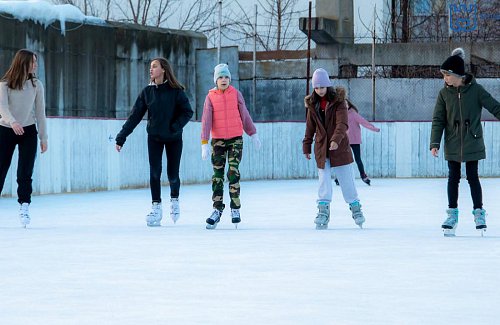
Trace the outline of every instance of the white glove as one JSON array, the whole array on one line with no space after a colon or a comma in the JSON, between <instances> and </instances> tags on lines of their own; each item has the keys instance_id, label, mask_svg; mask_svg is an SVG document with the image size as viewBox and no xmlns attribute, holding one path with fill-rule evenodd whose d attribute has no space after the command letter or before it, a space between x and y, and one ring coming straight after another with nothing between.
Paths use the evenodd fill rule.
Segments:
<instances>
[{"instance_id":1,"label":"white glove","mask_svg":"<svg viewBox=\"0 0 500 325\"><path fill-rule=\"evenodd\" d=\"M251 139L256 150L260 150L260 149L262 145L262 144L257 134L258 133L256 133L251 136Z\"/></svg>"},{"instance_id":2,"label":"white glove","mask_svg":"<svg viewBox=\"0 0 500 325\"><path fill-rule=\"evenodd\" d=\"M211 149L209 144L202 144L202 148L201 146L202 152L202 156L201 156L203 160L207 160L211 153Z\"/></svg>"}]
</instances>

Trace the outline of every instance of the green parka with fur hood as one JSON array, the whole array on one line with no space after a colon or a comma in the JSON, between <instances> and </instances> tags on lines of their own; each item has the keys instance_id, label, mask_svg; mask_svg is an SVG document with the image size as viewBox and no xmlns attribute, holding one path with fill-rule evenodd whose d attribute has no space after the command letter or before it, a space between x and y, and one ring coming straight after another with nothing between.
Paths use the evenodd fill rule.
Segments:
<instances>
[{"instance_id":1,"label":"green parka with fur hood","mask_svg":"<svg viewBox=\"0 0 500 325\"><path fill-rule=\"evenodd\" d=\"M466 75L464 85L457 87L447 85L439 92L433 116L430 143L430 149L435 148L439 149L443 132L444 130L444 151L446 160L451 161L462 162L479 160L485 158L485 147L483 137L483 131L481 123L481 113L483 106L498 119L500 119L500 103L493 98L481 85L477 83L472 75Z\"/></svg>"},{"instance_id":2,"label":"green parka with fur hood","mask_svg":"<svg viewBox=\"0 0 500 325\"><path fill-rule=\"evenodd\" d=\"M325 109L325 122L323 123L318 112L320 103L318 102L314 104L312 101L312 95L307 95L304 99L307 112L305 136L303 140L303 154L311 154L311 150L312 142L315 141L314 151L317 167L324 170L327 157L329 158L331 167L343 166L353 162L352 154L347 134L348 126L348 113L346 103L345 89L338 86L335 90L335 95L332 101L329 101ZM337 150L329 150L331 140L338 144Z\"/></svg>"}]
</instances>

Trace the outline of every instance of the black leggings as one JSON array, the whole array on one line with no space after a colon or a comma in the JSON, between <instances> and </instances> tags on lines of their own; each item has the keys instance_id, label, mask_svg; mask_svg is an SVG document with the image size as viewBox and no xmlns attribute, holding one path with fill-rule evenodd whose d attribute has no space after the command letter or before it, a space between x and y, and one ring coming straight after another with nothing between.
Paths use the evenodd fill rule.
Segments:
<instances>
[{"instance_id":1,"label":"black leggings","mask_svg":"<svg viewBox=\"0 0 500 325\"><path fill-rule=\"evenodd\" d=\"M361 159L360 146L360 144L350 144L351 148L354 155L354 158L358 168L361 177L362 179L365 175L365 172L363 163Z\"/></svg>"},{"instance_id":2,"label":"black leggings","mask_svg":"<svg viewBox=\"0 0 500 325\"><path fill-rule=\"evenodd\" d=\"M19 203L31 203L32 185L32 180L38 140L37 139L37 130L35 124L24 127L24 135L16 135L12 128L0 126L0 194L3 188L8 170L9 170L16 145L17 145L19 154L18 158L17 175L17 179L18 187L17 191Z\"/></svg>"},{"instance_id":3,"label":"black leggings","mask_svg":"<svg viewBox=\"0 0 500 325\"><path fill-rule=\"evenodd\" d=\"M170 198L179 198L180 183L179 172L183 143L182 139L180 139L169 141L161 141L148 137L148 149L150 169L150 184L152 200L154 202L161 202L161 185L162 159L163 151L165 148L167 161L167 174L170 187Z\"/></svg>"},{"instance_id":4,"label":"black leggings","mask_svg":"<svg viewBox=\"0 0 500 325\"><path fill-rule=\"evenodd\" d=\"M478 175L478 161L469 161L465 163L466 167L466 175L470 188L471 195L473 203L473 209L482 209L483 204L482 201L482 190ZM447 188L448 196L449 208L457 208L458 206L459 184L461 176L461 163L454 161L448 161L448 165L449 171Z\"/></svg>"}]
</instances>

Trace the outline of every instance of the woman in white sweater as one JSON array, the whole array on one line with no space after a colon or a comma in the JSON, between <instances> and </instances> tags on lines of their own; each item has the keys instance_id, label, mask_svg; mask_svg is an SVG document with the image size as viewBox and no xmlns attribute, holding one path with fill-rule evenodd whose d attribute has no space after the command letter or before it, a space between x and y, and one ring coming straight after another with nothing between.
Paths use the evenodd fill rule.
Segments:
<instances>
[{"instance_id":1,"label":"woman in white sweater","mask_svg":"<svg viewBox=\"0 0 500 325\"><path fill-rule=\"evenodd\" d=\"M32 186L32 177L38 142L37 135L40 139L41 154L47 150L47 135L45 109L44 88L42 84L35 76L37 65L37 57L35 53L26 49L22 49L17 52L8 70L0 81L0 194L2 190L6 176L9 169L16 146L19 152L17 172L18 193L18 201L20 205L19 216L22 226L26 227L30 222L28 207L31 202Z\"/></svg>"}]
</instances>

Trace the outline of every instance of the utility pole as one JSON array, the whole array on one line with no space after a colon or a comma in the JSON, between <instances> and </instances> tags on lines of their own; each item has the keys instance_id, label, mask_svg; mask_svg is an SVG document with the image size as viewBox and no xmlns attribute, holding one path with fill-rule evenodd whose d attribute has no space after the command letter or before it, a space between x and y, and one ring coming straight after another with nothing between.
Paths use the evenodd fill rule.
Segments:
<instances>
[{"instance_id":1,"label":"utility pole","mask_svg":"<svg viewBox=\"0 0 500 325\"><path fill-rule=\"evenodd\" d=\"M372 120L375 120L376 114L376 90L375 69L376 69L375 62L375 55L376 33L376 5L374 6L373 21L372 42L372 71L371 75L372 79Z\"/></svg>"},{"instance_id":2,"label":"utility pole","mask_svg":"<svg viewBox=\"0 0 500 325\"><path fill-rule=\"evenodd\" d=\"M310 91L309 85L310 73L310 57L311 37L311 31L312 21L311 23L312 17L312 0L309 0L309 4L308 11L309 11L308 16L308 32L307 53L307 62L306 83L306 95L309 95Z\"/></svg>"},{"instance_id":3,"label":"utility pole","mask_svg":"<svg viewBox=\"0 0 500 325\"><path fill-rule=\"evenodd\" d=\"M256 3L255 5L255 17L253 31L254 42L253 53L253 90L252 88L253 96L253 102L252 100L253 108L254 112L257 113L256 100L256 59L257 39L257 25L258 11L258 7Z\"/></svg>"},{"instance_id":4,"label":"utility pole","mask_svg":"<svg viewBox=\"0 0 500 325\"><path fill-rule=\"evenodd\" d=\"M218 31L218 35L217 54L217 64L220 64L221 62L221 36L222 18L222 0L217 0L218 2L219 8L219 12Z\"/></svg>"}]
</instances>

